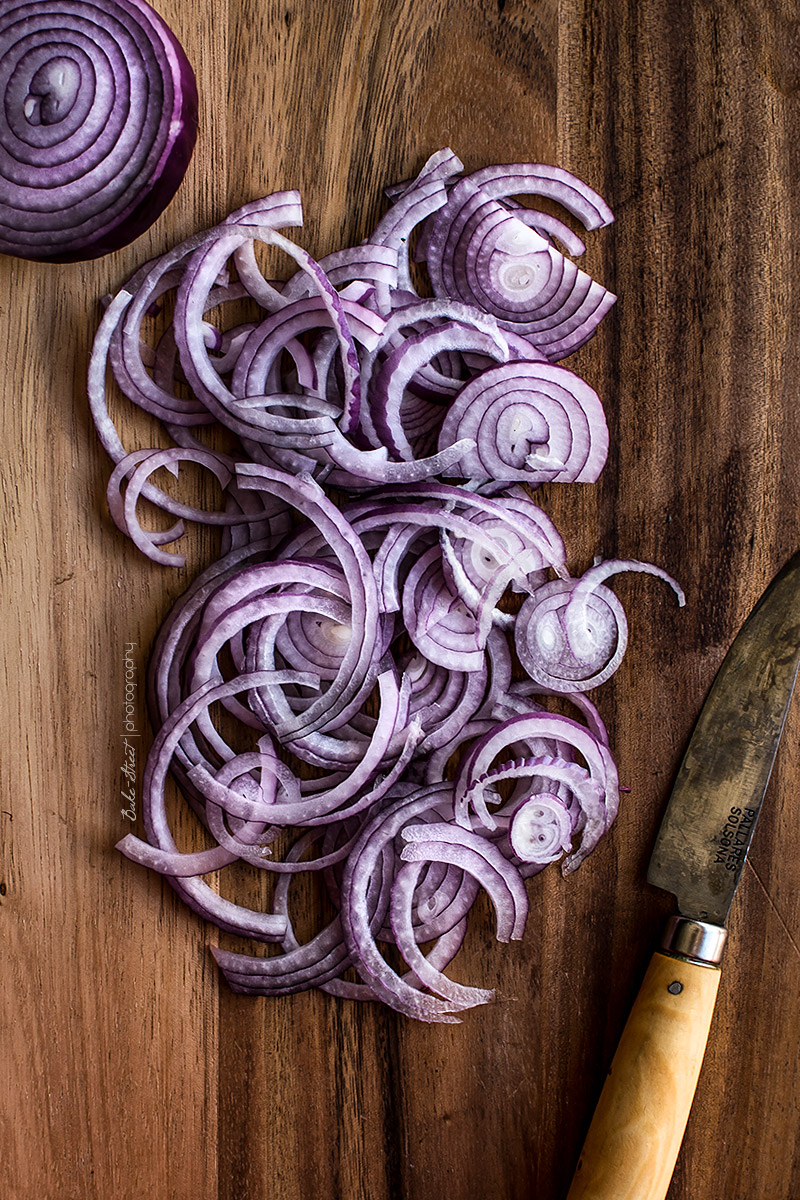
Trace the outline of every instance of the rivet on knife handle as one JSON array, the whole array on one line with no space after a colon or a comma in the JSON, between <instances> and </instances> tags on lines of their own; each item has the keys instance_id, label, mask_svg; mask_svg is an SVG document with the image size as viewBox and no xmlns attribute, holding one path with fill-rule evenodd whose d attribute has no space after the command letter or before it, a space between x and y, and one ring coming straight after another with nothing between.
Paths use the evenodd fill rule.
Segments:
<instances>
[{"instance_id":1,"label":"rivet on knife handle","mask_svg":"<svg viewBox=\"0 0 800 1200\"><path fill-rule=\"evenodd\" d=\"M669 1187L697 1085L719 985L720 971L717 966L704 965L657 952L653 957L618 1046L576 1170L568 1200L664 1200Z\"/></svg>"}]
</instances>

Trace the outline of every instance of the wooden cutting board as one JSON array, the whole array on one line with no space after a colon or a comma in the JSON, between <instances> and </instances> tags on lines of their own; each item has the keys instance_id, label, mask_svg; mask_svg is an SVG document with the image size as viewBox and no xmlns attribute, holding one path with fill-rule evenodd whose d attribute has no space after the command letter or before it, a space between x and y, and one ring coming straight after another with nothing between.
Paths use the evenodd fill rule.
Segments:
<instances>
[{"instance_id":1,"label":"wooden cutting board","mask_svg":"<svg viewBox=\"0 0 800 1200\"><path fill-rule=\"evenodd\" d=\"M645 884L645 864L675 769L716 666L765 583L800 544L800 205L800 35L790 4L710 1L390 0L220 0L204 5L158 0L196 66L202 98L200 142L186 181L167 213L134 246L96 263L59 267L0 261L0 346L5 354L2 453L3 706L0 903L2 939L2 1193L11 1200L431 1200L561 1200L614 1048L670 900ZM621 298L596 338L567 362L600 392L613 438L609 464L598 485L543 489L542 500L564 535L575 572L596 554L647 558L677 575L689 600L679 612L657 582L638 575L614 584L629 613L632 646L617 676L597 693L628 792L612 834L568 881L551 867L530 884L531 916L523 944L498 945L487 905L478 905L457 978L497 986L499 1001L451 1027L426 1027L375 1006L358 1007L317 993L272 1001L233 995L221 984L209 950L219 935L180 905L171 889L112 849L128 830L119 796L125 647L130 643L140 689L153 636L171 604L213 550L212 538L191 531L184 571L147 564L110 524L103 496L108 467L91 428L83 381L100 296L117 288L136 265L241 203L276 189L299 187L307 215L300 241L316 256L365 236L382 210L381 185L412 174L432 151L449 143L470 167L521 159L559 163L584 177L610 201L617 224L588 238L587 269ZM800 859L800 705L792 712L761 825L732 916L728 957L704 1069L670 1200L795 1200L800 1194Z\"/></svg>"}]
</instances>

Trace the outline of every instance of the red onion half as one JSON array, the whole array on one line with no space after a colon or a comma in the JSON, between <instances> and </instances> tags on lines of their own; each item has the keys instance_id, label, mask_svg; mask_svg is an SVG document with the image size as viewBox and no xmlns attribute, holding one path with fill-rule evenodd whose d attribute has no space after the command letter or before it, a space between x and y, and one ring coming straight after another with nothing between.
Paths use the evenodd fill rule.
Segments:
<instances>
[{"instance_id":1,"label":"red onion half","mask_svg":"<svg viewBox=\"0 0 800 1200\"><path fill-rule=\"evenodd\" d=\"M194 72L178 40L156 12L141 0L4 0L0 16L0 252L44 261L71 262L101 256L131 242L152 224L173 197L187 169L196 140L198 98Z\"/></svg>"}]
</instances>

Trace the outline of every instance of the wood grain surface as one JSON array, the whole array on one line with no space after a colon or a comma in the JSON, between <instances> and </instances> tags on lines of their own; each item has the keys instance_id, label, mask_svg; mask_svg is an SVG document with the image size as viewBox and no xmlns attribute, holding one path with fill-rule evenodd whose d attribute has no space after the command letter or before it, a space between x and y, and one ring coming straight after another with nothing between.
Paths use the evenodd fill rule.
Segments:
<instances>
[{"instance_id":1,"label":"wood grain surface","mask_svg":"<svg viewBox=\"0 0 800 1200\"><path fill-rule=\"evenodd\" d=\"M428 0L216 0L211 4L156 0L196 66L201 93L201 138L185 184L163 217L134 245L98 262L59 267L0 260L0 346L5 356L2 439L2 760L0 1193L18 1200L563 1200L616 1043L671 901L644 881L648 855L673 776L708 686L734 634L775 570L800 546L800 32L790 0ZM108 466L91 427L83 379L100 300L144 260L245 201L279 188L301 189L307 222L297 239L316 256L366 235L382 208L381 185L412 173L434 149L450 144L469 167L525 159L559 163L587 179L615 209L616 225L588 237L587 270L621 297L595 339L567 362L600 392L612 434L612 453L600 483L542 490L578 572L597 554L648 558L680 577L689 601L680 611L643 575L614 585L630 616L631 648L616 677L597 692L628 792L612 834L569 880L552 867L530 883L531 918L522 944L498 945L487 905L479 905L455 974L465 981L497 986L499 1000L454 1026L423 1026L376 1006L357 1006L316 993L271 1001L234 995L221 984L208 948L221 938L180 904L171 889L112 849L128 829L119 798L125 645L133 642L139 685L157 627L199 566L214 554L213 537L192 531L182 571L150 565L111 525L103 498ZM752 853L731 917L730 940L710 1042L669 1200L796 1200L800 1195L800 857L800 704L794 705ZM124 432L135 445L137 421L124 415ZM148 738L142 702L141 764Z\"/></svg>"}]
</instances>

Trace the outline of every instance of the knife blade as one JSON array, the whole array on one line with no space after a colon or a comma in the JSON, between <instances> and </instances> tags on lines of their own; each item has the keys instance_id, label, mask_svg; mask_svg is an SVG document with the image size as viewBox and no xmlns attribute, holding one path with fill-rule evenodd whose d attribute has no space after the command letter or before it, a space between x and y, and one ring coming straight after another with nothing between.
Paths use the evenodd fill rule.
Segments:
<instances>
[{"instance_id":1,"label":"knife blade","mask_svg":"<svg viewBox=\"0 0 800 1200\"><path fill-rule=\"evenodd\" d=\"M719 985L721 958L727 935L725 924L753 837L794 690L800 659L800 552L773 579L734 640L708 694L678 772L654 847L647 876L649 882L675 894L679 915L671 918L645 977L616 1052L578 1163L567 1200L665 1200L697 1086Z\"/></svg>"}]
</instances>

